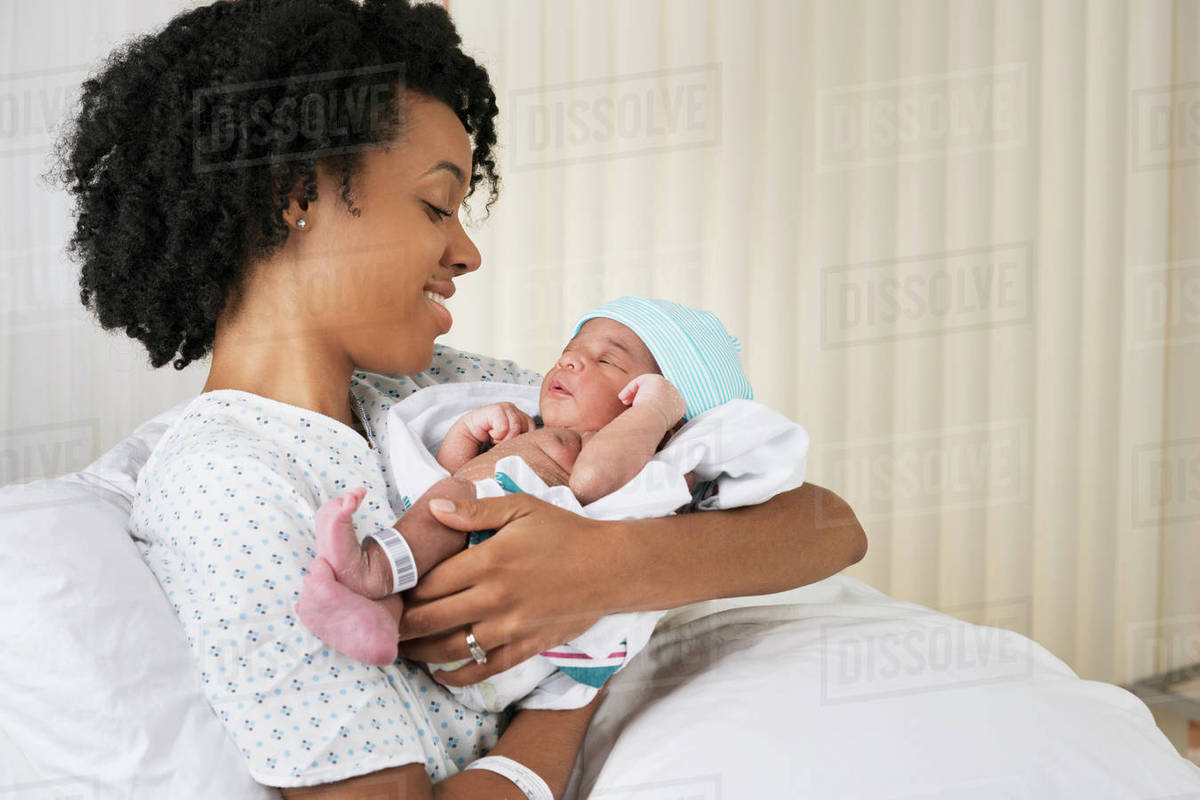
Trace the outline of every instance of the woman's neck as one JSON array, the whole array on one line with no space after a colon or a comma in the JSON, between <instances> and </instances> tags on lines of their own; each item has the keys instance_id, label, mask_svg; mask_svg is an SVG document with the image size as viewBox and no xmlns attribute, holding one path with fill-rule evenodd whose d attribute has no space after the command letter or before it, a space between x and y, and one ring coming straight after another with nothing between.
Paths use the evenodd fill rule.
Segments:
<instances>
[{"instance_id":1,"label":"woman's neck","mask_svg":"<svg viewBox=\"0 0 1200 800\"><path fill-rule=\"evenodd\" d=\"M318 333L290 329L286 323L274 324L260 317L257 324L249 323L247 314L239 314L237 319L218 325L209 375L203 390L236 389L318 412L353 427L356 421L349 394L350 379L354 368L348 357Z\"/></svg>"}]
</instances>

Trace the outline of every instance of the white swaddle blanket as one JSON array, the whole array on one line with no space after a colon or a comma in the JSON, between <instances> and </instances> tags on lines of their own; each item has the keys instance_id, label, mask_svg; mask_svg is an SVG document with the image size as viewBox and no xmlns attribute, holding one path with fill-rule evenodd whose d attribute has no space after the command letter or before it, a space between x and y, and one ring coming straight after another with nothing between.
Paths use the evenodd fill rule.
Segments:
<instances>
[{"instance_id":1,"label":"white swaddle blanket","mask_svg":"<svg viewBox=\"0 0 1200 800\"><path fill-rule=\"evenodd\" d=\"M808 433L799 425L755 401L737 399L691 418L627 485L583 507L567 486L547 486L522 459L511 455L498 461L492 478L475 482L477 497L493 497L519 490L589 518L610 520L665 516L694 501L684 476L694 471L697 490L696 511L756 504L802 484L808 444ZM462 703L477 710L498 711L515 703L522 708L557 709L578 708L591 700L605 680L642 650L664 611L612 614L601 619L580 637L510 668L481 683L465 687L448 687ZM450 427L462 415L481 406L506 400L532 416L538 413L539 387L492 382L446 384L423 389L392 406L388 414L389 468L400 494L413 501L448 474L434 456Z\"/></svg>"}]
</instances>

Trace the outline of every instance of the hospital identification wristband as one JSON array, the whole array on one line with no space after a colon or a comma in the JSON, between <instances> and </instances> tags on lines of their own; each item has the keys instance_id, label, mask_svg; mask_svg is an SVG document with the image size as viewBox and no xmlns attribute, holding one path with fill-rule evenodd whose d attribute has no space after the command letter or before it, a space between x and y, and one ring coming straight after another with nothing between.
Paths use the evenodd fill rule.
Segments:
<instances>
[{"instance_id":1,"label":"hospital identification wristband","mask_svg":"<svg viewBox=\"0 0 1200 800\"><path fill-rule=\"evenodd\" d=\"M418 580L417 569L411 549L402 535L393 528L387 528L367 535L364 539L374 539L380 546L388 558L392 572L392 592L397 593L416 586Z\"/></svg>"},{"instance_id":2,"label":"hospital identification wristband","mask_svg":"<svg viewBox=\"0 0 1200 800\"><path fill-rule=\"evenodd\" d=\"M487 756L471 763L463 770L478 769L486 769L501 775L516 785L524 794L528 800L554 800L553 795L545 781L541 777L525 766L513 760L503 756Z\"/></svg>"}]
</instances>

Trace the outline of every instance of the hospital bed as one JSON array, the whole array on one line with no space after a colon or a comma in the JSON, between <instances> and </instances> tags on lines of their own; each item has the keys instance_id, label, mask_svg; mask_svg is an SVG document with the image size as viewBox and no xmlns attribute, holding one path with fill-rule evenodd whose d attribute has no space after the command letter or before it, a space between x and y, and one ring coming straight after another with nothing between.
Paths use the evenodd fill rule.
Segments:
<instances>
[{"instance_id":1,"label":"hospital bed","mask_svg":"<svg viewBox=\"0 0 1200 800\"><path fill-rule=\"evenodd\" d=\"M676 610L663 619L645 652L614 678L584 742L567 797L601 799L818 798L822 800L1023 800L1055 798L1094 800L1200 800L1200 769L1176 754L1142 701L1117 686L1079 679L1064 663L1025 636L1003 628L977 625L887 596L852 578L841 575L779 595L706 602ZM179 408L150 421L79 474L0 489L0 785L0 798L267 798L278 794L251 781L238 752L204 697L185 637L168 601L125 530L138 470Z\"/></svg>"}]
</instances>

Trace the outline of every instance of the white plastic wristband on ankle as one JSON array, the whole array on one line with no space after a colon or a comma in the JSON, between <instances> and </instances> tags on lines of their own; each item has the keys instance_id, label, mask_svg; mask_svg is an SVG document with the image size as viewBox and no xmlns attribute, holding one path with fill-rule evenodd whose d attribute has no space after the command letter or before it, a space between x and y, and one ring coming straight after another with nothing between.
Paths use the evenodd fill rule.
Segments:
<instances>
[{"instance_id":1,"label":"white plastic wristband on ankle","mask_svg":"<svg viewBox=\"0 0 1200 800\"><path fill-rule=\"evenodd\" d=\"M554 800L553 795L545 781L541 777L525 766L513 760L503 756L487 756L469 764L463 770L478 769L486 769L501 775L514 783L524 794L528 800Z\"/></svg>"},{"instance_id":2,"label":"white plastic wristband on ankle","mask_svg":"<svg viewBox=\"0 0 1200 800\"><path fill-rule=\"evenodd\" d=\"M411 549L402 535L393 528L379 530L364 537L374 539L380 546L388 557L392 572L392 592L397 593L411 588L417 584L418 578L416 565Z\"/></svg>"}]
</instances>

